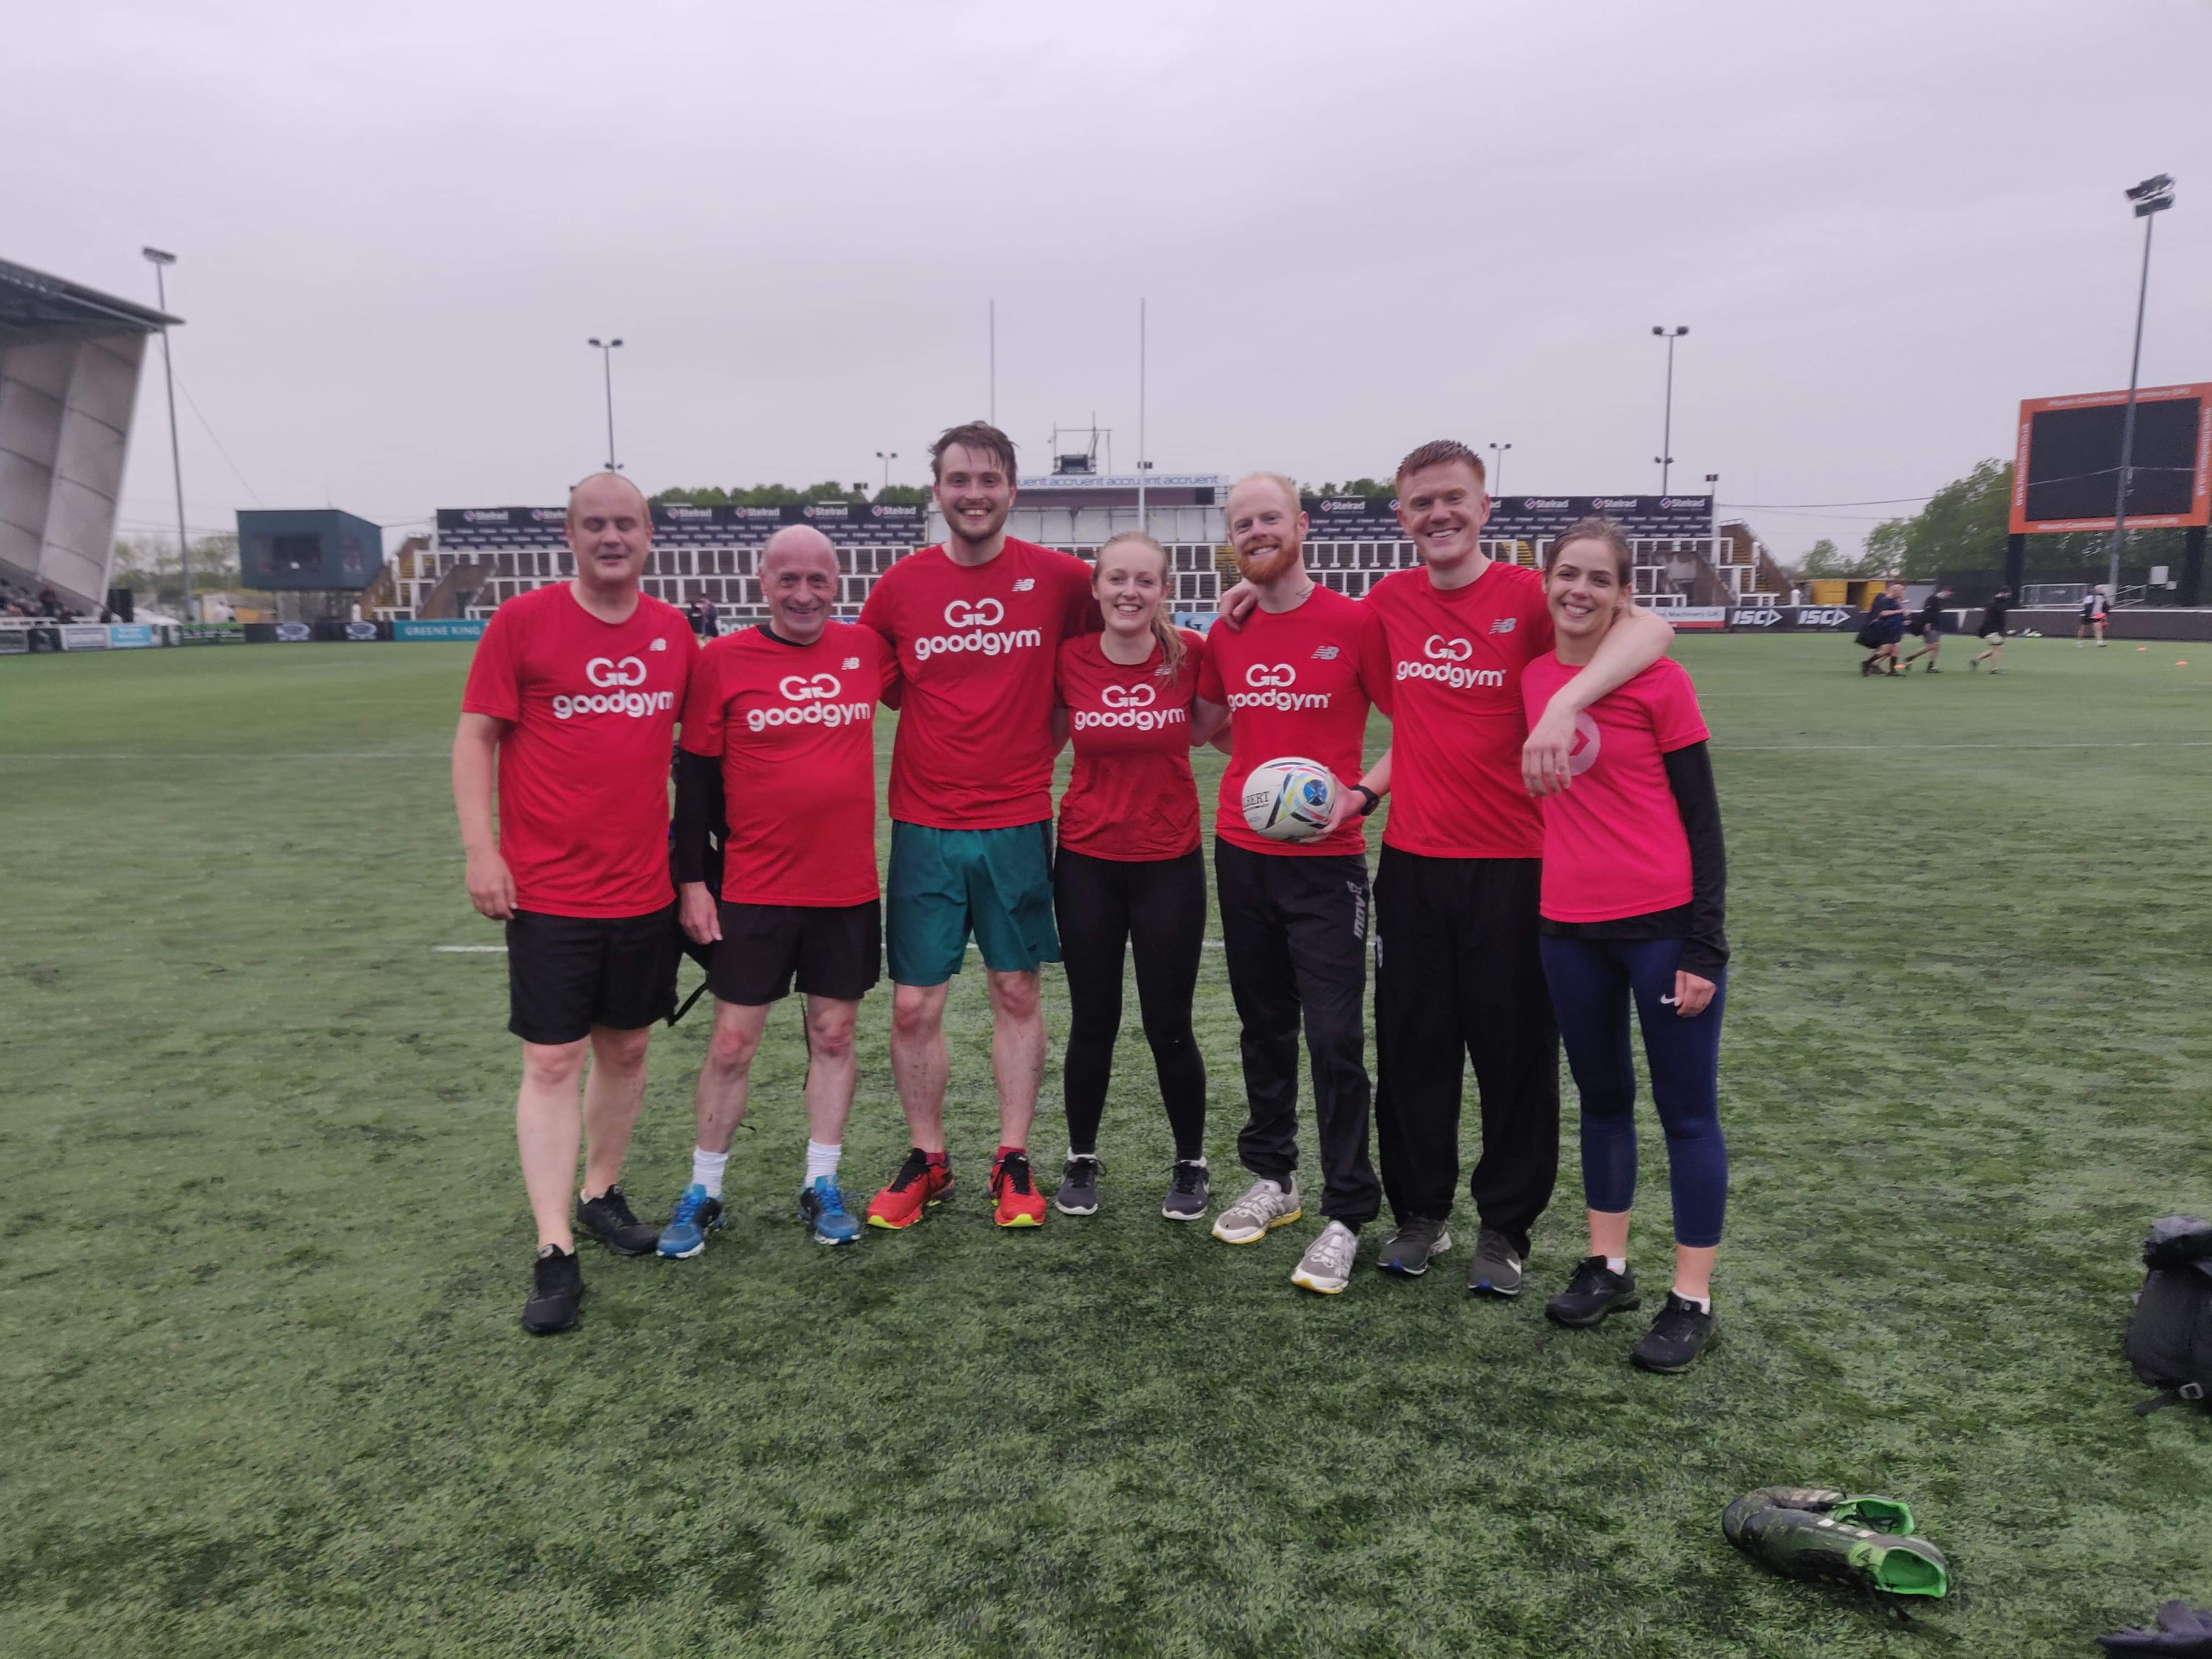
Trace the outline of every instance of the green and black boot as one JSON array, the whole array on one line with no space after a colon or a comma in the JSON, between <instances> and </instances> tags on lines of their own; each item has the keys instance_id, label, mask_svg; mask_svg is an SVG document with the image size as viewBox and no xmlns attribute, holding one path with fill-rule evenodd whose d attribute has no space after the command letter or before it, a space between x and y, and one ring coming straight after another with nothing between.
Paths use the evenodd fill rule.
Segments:
<instances>
[{"instance_id":1,"label":"green and black boot","mask_svg":"<svg viewBox=\"0 0 2212 1659\"><path fill-rule=\"evenodd\" d=\"M1847 1495L1837 1490L1808 1487L1778 1486L1756 1490L1729 1507L1729 1515L1747 1514L1755 1509L1777 1507L1802 1510L1886 1534L1905 1535L1915 1531L1910 1508L1900 1500L1873 1495Z\"/></svg>"},{"instance_id":2,"label":"green and black boot","mask_svg":"<svg viewBox=\"0 0 2212 1659\"><path fill-rule=\"evenodd\" d=\"M1920 1537L1879 1533L1869 1528L1836 1520L1832 1515L1776 1505L1771 1490L1753 1493L1731 1504L1723 1515L1723 1533L1736 1547L1776 1572L1793 1578L1839 1582L1893 1597L1942 1597L1948 1589L1948 1565L1940 1551Z\"/></svg>"}]
</instances>

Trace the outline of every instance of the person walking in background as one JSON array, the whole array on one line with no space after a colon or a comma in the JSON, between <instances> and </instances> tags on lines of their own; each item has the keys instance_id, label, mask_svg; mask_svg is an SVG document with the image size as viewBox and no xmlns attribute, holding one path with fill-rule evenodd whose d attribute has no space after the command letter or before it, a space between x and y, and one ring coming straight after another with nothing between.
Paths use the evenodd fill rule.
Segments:
<instances>
[{"instance_id":1,"label":"person walking in background","mask_svg":"<svg viewBox=\"0 0 2212 1659\"><path fill-rule=\"evenodd\" d=\"M1969 659L1970 672L1976 670L1986 660L1990 665L1990 673L2002 672L1998 665L2006 637L2006 627L2009 609L2013 601L2012 591L2008 587L1998 589L1984 608L1979 628L1979 637L1985 648L1979 653Z\"/></svg>"},{"instance_id":2,"label":"person walking in background","mask_svg":"<svg viewBox=\"0 0 2212 1659\"><path fill-rule=\"evenodd\" d=\"M1133 953L1142 1023L1176 1148L1162 1214L1171 1221L1202 1219L1211 1193L1205 1146L1206 1076L1192 1026L1206 910L1199 803L1188 750L1213 736L1226 711L1194 719L1204 636L1174 628L1165 611L1170 564L1164 547L1139 531L1113 535L1097 552L1092 591L1102 609L1104 630L1062 641L1056 665L1057 719L1073 738L1073 771L1060 806L1054 893L1071 1012L1062 1080L1069 1148L1054 1204L1064 1214L1092 1215L1099 1206L1098 1133L1121 1018L1125 951Z\"/></svg>"},{"instance_id":3,"label":"person walking in background","mask_svg":"<svg viewBox=\"0 0 2212 1659\"><path fill-rule=\"evenodd\" d=\"M1905 627L1904 584L1892 581L1871 603L1868 621L1857 640L1870 653L1862 665L1862 675L1895 675L1900 671L1896 651Z\"/></svg>"},{"instance_id":4,"label":"person walking in background","mask_svg":"<svg viewBox=\"0 0 2212 1659\"><path fill-rule=\"evenodd\" d=\"M501 604L487 625L468 673L451 763L471 902L483 915L506 923L511 1032L523 1042L523 1075L515 1112L521 1165L538 1233L538 1253L522 1323L534 1334L575 1326L584 1286L570 1224L587 1231L618 1255L651 1251L659 1230L637 1219L617 1183L642 1097L650 1029L674 1010L678 950L669 862L668 757L698 646L681 612L638 588L651 544L646 500L627 478L605 471L584 479L570 493L566 530L578 573L573 580L534 589ZM585 1158L583 1186L574 1191L580 1143Z\"/></svg>"},{"instance_id":5,"label":"person walking in background","mask_svg":"<svg viewBox=\"0 0 2212 1659\"><path fill-rule=\"evenodd\" d=\"M1589 708L1579 721L1573 788L1544 799L1541 961L1581 1107L1581 1147L1590 1253L1545 1310L1556 1323L1584 1328L1641 1304L1628 1248L1638 1163L1629 1017L1633 1005L1668 1145L1676 1249L1673 1288L1631 1357L1639 1367L1668 1374L1686 1370L1717 1336L1711 1280L1726 1205L1728 1161L1717 1113L1718 1050L1726 984L1725 854L1704 722L1688 674L1664 659ZM1528 665L1522 683L1532 723L1627 610L1632 562L1630 545L1614 526L1570 530L1548 550L1545 592L1558 641L1554 652Z\"/></svg>"},{"instance_id":6,"label":"person walking in background","mask_svg":"<svg viewBox=\"0 0 2212 1659\"><path fill-rule=\"evenodd\" d=\"M2077 649L2093 639L2100 649L2106 645L2106 629L2109 610L2109 599L2102 587L2092 585L2081 601L2076 641Z\"/></svg>"},{"instance_id":7,"label":"person walking in background","mask_svg":"<svg viewBox=\"0 0 2212 1659\"><path fill-rule=\"evenodd\" d=\"M1954 593L1948 586L1940 586L1928 596L1913 625L1922 641L1920 649L1902 659L1903 668L1907 671L1911 663L1923 657L1927 659L1926 673L1939 672L1936 663L1943 631L1944 612Z\"/></svg>"}]
</instances>

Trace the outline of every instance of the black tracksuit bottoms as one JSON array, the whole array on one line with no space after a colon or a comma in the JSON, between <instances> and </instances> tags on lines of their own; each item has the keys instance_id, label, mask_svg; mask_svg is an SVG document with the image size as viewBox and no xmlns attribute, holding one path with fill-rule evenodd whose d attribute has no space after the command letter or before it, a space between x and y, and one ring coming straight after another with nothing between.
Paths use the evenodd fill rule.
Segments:
<instances>
[{"instance_id":1,"label":"black tracksuit bottoms","mask_svg":"<svg viewBox=\"0 0 2212 1659\"><path fill-rule=\"evenodd\" d=\"M1364 1061L1364 1008L1369 887L1364 855L1261 854L1216 839L1215 866L1226 967L1241 1025L1240 1050L1250 1114L1238 1137L1239 1160L1255 1176L1285 1183L1297 1167L1297 1039L1303 1018L1311 1074L1322 1180L1322 1214L1355 1228L1376 1217L1380 1194L1369 1152L1370 1084Z\"/></svg>"},{"instance_id":2,"label":"black tracksuit bottoms","mask_svg":"<svg viewBox=\"0 0 2212 1659\"><path fill-rule=\"evenodd\" d=\"M1559 1138L1559 1039L1538 945L1540 860L1427 857L1383 846L1376 881L1377 1087L1376 1116L1384 1190L1396 1219L1449 1217L1454 1206L1459 1174L1459 1130L1465 1066L1471 1060L1480 1097L1483 1151L1468 1182L1480 1224L1501 1231L1525 1257L1530 1228L1550 1202L1557 1176Z\"/></svg>"}]
</instances>

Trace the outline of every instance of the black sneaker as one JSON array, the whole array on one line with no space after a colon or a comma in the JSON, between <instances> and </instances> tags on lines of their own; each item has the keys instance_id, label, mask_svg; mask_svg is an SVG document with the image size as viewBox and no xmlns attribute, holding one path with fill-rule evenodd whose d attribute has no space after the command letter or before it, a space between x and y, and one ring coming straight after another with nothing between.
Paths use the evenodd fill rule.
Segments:
<instances>
[{"instance_id":1,"label":"black sneaker","mask_svg":"<svg viewBox=\"0 0 2212 1659\"><path fill-rule=\"evenodd\" d=\"M1172 1168L1170 1187L1160 1212L1165 1218L1180 1221L1202 1220L1210 1200L1210 1176L1207 1164L1201 1160L1178 1160Z\"/></svg>"},{"instance_id":2,"label":"black sneaker","mask_svg":"<svg viewBox=\"0 0 2212 1659\"><path fill-rule=\"evenodd\" d=\"M579 1322L579 1309L584 1289L578 1255L548 1244L541 1248L533 1267L532 1293L522 1313L524 1329L532 1334L547 1334L574 1328Z\"/></svg>"},{"instance_id":3,"label":"black sneaker","mask_svg":"<svg viewBox=\"0 0 2212 1659\"><path fill-rule=\"evenodd\" d=\"M1719 1335L1716 1316L1711 1312L1701 1312L1695 1305L1670 1291L1661 1312L1632 1352L1632 1361L1641 1369L1662 1374L1674 1374L1686 1370Z\"/></svg>"},{"instance_id":4,"label":"black sneaker","mask_svg":"<svg viewBox=\"0 0 2212 1659\"><path fill-rule=\"evenodd\" d=\"M631 1210L619 1186L615 1184L597 1198L587 1201L580 1197L575 1207L575 1222L615 1253L624 1255L641 1255L655 1250L660 1230L639 1220Z\"/></svg>"},{"instance_id":5,"label":"black sneaker","mask_svg":"<svg viewBox=\"0 0 2212 1659\"><path fill-rule=\"evenodd\" d=\"M1469 1265L1468 1286L1470 1292L1501 1298L1513 1298L1521 1293L1524 1264L1522 1257L1501 1232L1486 1227L1480 1229L1476 1248Z\"/></svg>"},{"instance_id":6,"label":"black sneaker","mask_svg":"<svg viewBox=\"0 0 2212 1659\"><path fill-rule=\"evenodd\" d=\"M1632 1267L1617 1273L1607 1268L1604 1257L1594 1255L1584 1259L1577 1267L1565 1290L1547 1300L1544 1311L1556 1324L1578 1328L1594 1326L1612 1313L1632 1310L1641 1306Z\"/></svg>"},{"instance_id":7,"label":"black sneaker","mask_svg":"<svg viewBox=\"0 0 2212 1659\"><path fill-rule=\"evenodd\" d=\"M1401 1224L1385 1241L1376 1265L1382 1270L1400 1276L1418 1277L1425 1273L1432 1259L1449 1249L1452 1242L1442 1219L1412 1216Z\"/></svg>"},{"instance_id":8,"label":"black sneaker","mask_svg":"<svg viewBox=\"0 0 2212 1659\"><path fill-rule=\"evenodd\" d=\"M1062 1179L1054 1199L1056 1207L1063 1213L1079 1216L1094 1215L1098 1206L1098 1180L1101 1166L1096 1156L1071 1154L1066 1160Z\"/></svg>"}]
</instances>

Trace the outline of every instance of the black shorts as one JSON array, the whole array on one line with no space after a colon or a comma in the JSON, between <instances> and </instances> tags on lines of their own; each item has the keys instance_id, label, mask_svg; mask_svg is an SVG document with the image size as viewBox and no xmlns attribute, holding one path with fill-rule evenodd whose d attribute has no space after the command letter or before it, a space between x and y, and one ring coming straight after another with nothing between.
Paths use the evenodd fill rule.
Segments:
<instances>
[{"instance_id":1,"label":"black shorts","mask_svg":"<svg viewBox=\"0 0 2212 1659\"><path fill-rule=\"evenodd\" d=\"M781 999L795 987L802 994L857 1002L880 978L882 948L881 908L877 900L837 907L773 905L720 902L720 915L722 936L714 951L708 982L714 997L726 1002L758 1007Z\"/></svg>"},{"instance_id":2,"label":"black shorts","mask_svg":"<svg viewBox=\"0 0 2212 1659\"><path fill-rule=\"evenodd\" d=\"M576 918L520 911L506 924L510 986L510 1031L528 1043L563 1044L586 1038L595 1025L625 1030L647 1027L667 1018L674 1010L680 943L672 905L643 915L621 918Z\"/></svg>"}]
</instances>

